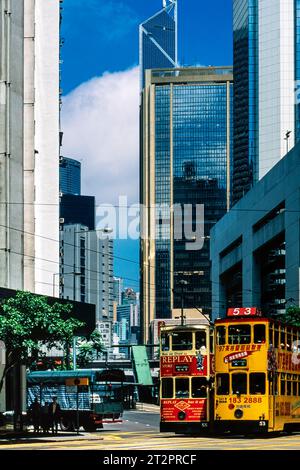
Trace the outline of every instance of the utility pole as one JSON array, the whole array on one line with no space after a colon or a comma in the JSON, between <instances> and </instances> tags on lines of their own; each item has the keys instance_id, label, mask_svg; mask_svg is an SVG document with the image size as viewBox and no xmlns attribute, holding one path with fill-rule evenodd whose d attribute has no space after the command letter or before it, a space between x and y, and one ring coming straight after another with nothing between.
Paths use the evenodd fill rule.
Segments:
<instances>
[{"instance_id":1,"label":"utility pole","mask_svg":"<svg viewBox=\"0 0 300 470\"><path fill-rule=\"evenodd\" d=\"M179 281L179 283L181 286L181 326L185 325L184 324L184 291L184 287L189 284L188 283L187 281L182 279L182 280Z\"/></svg>"}]
</instances>

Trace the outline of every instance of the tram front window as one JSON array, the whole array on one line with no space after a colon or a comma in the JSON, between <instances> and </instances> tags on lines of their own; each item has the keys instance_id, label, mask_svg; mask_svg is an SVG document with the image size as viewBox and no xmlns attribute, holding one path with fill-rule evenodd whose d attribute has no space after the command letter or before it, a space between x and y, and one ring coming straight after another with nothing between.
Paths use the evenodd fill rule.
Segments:
<instances>
[{"instance_id":1,"label":"tram front window","mask_svg":"<svg viewBox=\"0 0 300 470\"><path fill-rule=\"evenodd\" d=\"M197 331L196 334L196 349L206 348L206 332L204 331Z\"/></svg>"},{"instance_id":2,"label":"tram front window","mask_svg":"<svg viewBox=\"0 0 300 470\"><path fill-rule=\"evenodd\" d=\"M265 325L257 324L258 325L254 325L254 343L257 344L265 343L266 341L266 329Z\"/></svg>"},{"instance_id":3,"label":"tram front window","mask_svg":"<svg viewBox=\"0 0 300 470\"><path fill-rule=\"evenodd\" d=\"M224 345L226 342L226 330L225 326L220 326L216 328L217 341L217 345Z\"/></svg>"},{"instance_id":4,"label":"tram front window","mask_svg":"<svg viewBox=\"0 0 300 470\"><path fill-rule=\"evenodd\" d=\"M247 374L243 373L239 373L235 374L232 374L232 393L237 395L246 394L247 392Z\"/></svg>"},{"instance_id":5,"label":"tram front window","mask_svg":"<svg viewBox=\"0 0 300 470\"><path fill-rule=\"evenodd\" d=\"M247 324L245 325L239 324L241 325L235 325L229 326L228 336L228 340L229 344L249 344L251 341L251 326Z\"/></svg>"},{"instance_id":6,"label":"tram front window","mask_svg":"<svg viewBox=\"0 0 300 470\"><path fill-rule=\"evenodd\" d=\"M176 398L189 398L189 379L176 378L175 383L176 383L175 388L176 386Z\"/></svg>"},{"instance_id":7,"label":"tram front window","mask_svg":"<svg viewBox=\"0 0 300 470\"><path fill-rule=\"evenodd\" d=\"M192 344L192 332L179 332L177 333L173 333L172 338L172 347L173 351L192 350L193 345Z\"/></svg>"},{"instance_id":8,"label":"tram front window","mask_svg":"<svg viewBox=\"0 0 300 470\"><path fill-rule=\"evenodd\" d=\"M202 377L196 377L192 378L192 398L206 398L207 396L207 382L206 378Z\"/></svg>"},{"instance_id":9,"label":"tram front window","mask_svg":"<svg viewBox=\"0 0 300 470\"><path fill-rule=\"evenodd\" d=\"M162 351L169 351L170 349L170 337L168 333L162 333L161 336L161 347Z\"/></svg>"},{"instance_id":10,"label":"tram front window","mask_svg":"<svg viewBox=\"0 0 300 470\"><path fill-rule=\"evenodd\" d=\"M217 374L216 379L216 386L217 394L220 395L228 395L229 393L229 374L225 373L223 374Z\"/></svg>"}]
</instances>

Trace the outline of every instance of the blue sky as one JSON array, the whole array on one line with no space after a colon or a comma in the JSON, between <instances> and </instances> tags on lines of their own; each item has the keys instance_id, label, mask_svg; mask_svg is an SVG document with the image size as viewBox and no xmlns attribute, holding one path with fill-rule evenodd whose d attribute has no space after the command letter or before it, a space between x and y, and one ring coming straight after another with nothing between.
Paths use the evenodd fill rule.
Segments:
<instances>
[{"instance_id":1,"label":"blue sky","mask_svg":"<svg viewBox=\"0 0 300 470\"><path fill-rule=\"evenodd\" d=\"M74 89L79 90L81 99L85 84L95 77L100 77L105 73L123 72L138 65L138 25L145 19L157 11L162 5L162 0L64 0L63 11L62 36L65 40L62 55L62 87L64 96L75 97ZM232 65L232 0L179 0L179 57L181 65ZM137 288L139 275L138 256L138 241L116 241L115 246L115 256L131 259L136 263L128 263L117 258L115 260L115 273L126 278L124 284ZM88 165L93 165L92 156L83 162L82 173L89 171ZM102 169L103 178L111 178L110 184L114 184L114 173L105 175L105 168ZM131 185L138 187L138 180L136 171ZM103 81L95 82L103 86ZM67 139L71 140L72 136L68 135ZM139 85L136 78L135 85ZM75 148L69 145L68 149ZM84 187L89 187L87 182Z\"/></svg>"}]
</instances>

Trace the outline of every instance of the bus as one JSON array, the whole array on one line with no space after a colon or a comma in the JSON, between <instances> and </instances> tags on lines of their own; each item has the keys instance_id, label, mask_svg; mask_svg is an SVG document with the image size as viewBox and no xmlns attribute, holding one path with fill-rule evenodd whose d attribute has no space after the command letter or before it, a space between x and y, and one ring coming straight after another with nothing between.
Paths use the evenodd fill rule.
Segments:
<instances>
[{"instance_id":1,"label":"bus","mask_svg":"<svg viewBox=\"0 0 300 470\"><path fill-rule=\"evenodd\" d=\"M255 308L233 308L228 310L226 319L215 320L215 386L214 431L219 432L229 431L235 433L247 434L286 431L300 431L300 328L290 326L262 316L260 311Z\"/></svg>"},{"instance_id":2,"label":"bus","mask_svg":"<svg viewBox=\"0 0 300 470\"><path fill-rule=\"evenodd\" d=\"M211 394L211 388L213 371L212 350L213 342L209 325L184 325L182 326L166 326L161 328L160 337L160 431L188 434L195 434L209 431L213 416L211 408L212 403Z\"/></svg>"},{"instance_id":3,"label":"bus","mask_svg":"<svg viewBox=\"0 0 300 470\"><path fill-rule=\"evenodd\" d=\"M56 396L61 409L61 416L60 427L62 431L73 431L79 427L83 427L85 431L95 431L99 428L103 428L103 423L108 422L119 422L123 412L123 385L125 381L125 376L123 370L112 369L108 370L88 369L82 369L71 371L45 371L31 372L27 374L27 410L36 398L41 406L52 402L53 396Z\"/></svg>"}]
</instances>

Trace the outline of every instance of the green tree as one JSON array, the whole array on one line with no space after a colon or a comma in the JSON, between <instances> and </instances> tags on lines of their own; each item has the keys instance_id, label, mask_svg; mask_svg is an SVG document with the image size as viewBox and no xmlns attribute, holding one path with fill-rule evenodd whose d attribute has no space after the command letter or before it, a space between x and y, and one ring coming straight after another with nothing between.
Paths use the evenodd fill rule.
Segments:
<instances>
[{"instance_id":1,"label":"green tree","mask_svg":"<svg viewBox=\"0 0 300 470\"><path fill-rule=\"evenodd\" d=\"M86 367L89 363L98 358L98 356L106 351L106 349L102 341L102 336L98 330L94 330L89 339L83 339L79 340L78 345L77 362L80 367Z\"/></svg>"},{"instance_id":2,"label":"green tree","mask_svg":"<svg viewBox=\"0 0 300 470\"><path fill-rule=\"evenodd\" d=\"M62 315L69 315L73 307L69 304L62 304L58 302L52 305L48 304L47 297L40 296L27 292L20 292L14 297L5 299L1 306L0 317L0 339L4 342L6 350L6 362L0 382L0 392L1 392L5 378L9 370L18 364L24 364L29 366L36 361L41 355L45 355L43 350L55 347L62 350L63 345L70 344L75 330L84 325L82 322L73 318L66 320L62 319Z\"/></svg>"},{"instance_id":3,"label":"green tree","mask_svg":"<svg viewBox=\"0 0 300 470\"><path fill-rule=\"evenodd\" d=\"M287 307L286 314L280 315L276 315L274 318L284 323L291 325L300 327L300 307L295 306Z\"/></svg>"}]
</instances>

